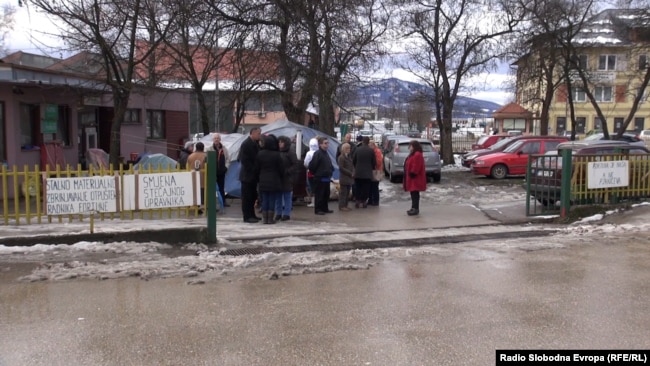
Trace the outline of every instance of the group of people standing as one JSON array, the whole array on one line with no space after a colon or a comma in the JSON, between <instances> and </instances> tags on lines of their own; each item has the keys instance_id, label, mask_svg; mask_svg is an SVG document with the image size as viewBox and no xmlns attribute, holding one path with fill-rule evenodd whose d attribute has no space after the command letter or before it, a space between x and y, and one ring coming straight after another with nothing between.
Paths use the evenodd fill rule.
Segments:
<instances>
[{"instance_id":1,"label":"group of people standing","mask_svg":"<svg viewBox=\"0 0 650 366\"><path fill-rule=\"evenodd\" d=\"M297 180L301 179L299 162L295 153L292 149L292 140L286 136L262 135L260 128L255 127L250 130L249 135L242 143L239 152L242 214L244 223L255 223L262 221L267 224L290 220L293 207L293 187ZM337 161L340 173L339 182L340 188L338 205L340 211L350 211L349 204L350 200L354 201L355 208L365 208L379 205L379 183L384 175L383 162L383 155L377 144L366 136L358 138L358 143L352 142L352 134L347 134L337 152ZM307 184L312 196L315 215L323 215L334 212L329 209L330 185L334 171L334 165L328 153L329 139L323 135L309 140L310 151L305 156L304 165L307 170ZM204 171L207 155L205 151L213 150L217 152L217 182L220 194L226 207L224 187L226 175L230 161L228 150L221 142L221 134L213 134L213 144L206 148L202 142L196 143L192 152L187 144L181 154L181 162L190 170ZM426 176L424 160L421 146L417 140L412 140L409 145L409 155L405 161L403 185L404 190L410 192L411 200L411 209L406 212L411 216L419 214L420 191L426 191ZM261 207L262 219L256 215L255 206L257 202ZM201 195L203 204L205 179L201 177Z\"/></svg>"},{"instance_id":2,"label":"group of people standing","mask_svg":"<svg viewBox=\"0 0 650 366\"><path fill-rule=\"evenodd\" d=\"M273 224L277 222L290 220L293 197L293 186L299 171L299 163L295 153L291 152L291 139L286 136L277 137L271 134L262 136L260 128L254 127L241 145L239 153L239 160L241 167L239 178L241 183L241 198L243 221L249 223L256 223L262 220L264 224ZM255 213L255 204L257 200L261 204L262 218L257 217Z\"/></svg>"}]
</instances>

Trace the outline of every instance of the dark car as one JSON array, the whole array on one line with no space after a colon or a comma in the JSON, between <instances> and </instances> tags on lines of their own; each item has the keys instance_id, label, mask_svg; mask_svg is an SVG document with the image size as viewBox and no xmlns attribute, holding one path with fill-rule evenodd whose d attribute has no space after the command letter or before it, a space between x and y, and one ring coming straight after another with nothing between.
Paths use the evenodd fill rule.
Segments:
<instances>
[{"instance_id":1,"label":"dark car","mask_svg":"<svg viewBox=\"0 0 650 366\"><path fill-rule=\"evenodd\" d=\"M519 136L514 136L505 138L497 142L491 146L486 149L474 150L467 153L462 156L461 160L462 166L470 168L475 159L479 157L497 152L502 152L512 144L522 139L539 138L557 138L557 136L546 136L524 135ZM566 137L565 140L569 140Z\"/></svg>"},{"instance_id":2,"label":"dark car","mask_svg":"<svg viewBox=\"0 0 650 366\"><path fill-rule=\"evenodd\" d=\"M627 158L634 155L640 156L650 154L650 150L643 146L640 146L623 141L601 140L582 140L580 141L571 141L562 143L557 146L557 153L553 155L539 156L532 164L529 179L530 195L545 206L553 205L560 200L562 169L562 159L561 152L568 149L572 150L572 156L593 156L594 161L599 161L602 155L620 154ZM583 171L579 176L574 177L575 181L586 183L586 178Z\"/></svg>"},{"instance_id":3,"label":"dark car","mask_svg":"<svg viewBox=\"0 0 650 366\"><path fill-rule=\"evenodd\" d=\"M614 140L623 141L636 145L641 146L645 146L645 141L636 133L624 132L619 139L616 133L610 133L610 140ZM589 136L585 137L584 141L599 140L605 140L604 133L594 133Z\"/></svg>"}]
</instances>

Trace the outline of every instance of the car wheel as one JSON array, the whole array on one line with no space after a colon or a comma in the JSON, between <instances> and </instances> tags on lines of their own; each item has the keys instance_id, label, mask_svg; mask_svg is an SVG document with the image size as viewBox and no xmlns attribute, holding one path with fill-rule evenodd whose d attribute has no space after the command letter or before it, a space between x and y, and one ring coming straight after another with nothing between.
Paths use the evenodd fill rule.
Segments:
<instances>
[{"instance_id":1,"label":"car wheel","mask_svg":"<svg viewBox=\"0 0 650 366\"><path fill-rule=\"evenodd\" d=\"M439 183L441 180L441 173L434 173L432 176L433 182L435 183Z\"/></svg>"},{"instance_id":2,"label":"car wheel","mask_svg":"<svg viewBox=\"0 0 650 366\"><path fill-rule=\"evenodd\" d=\"M389 179L391 183L396 183L398 182L397 177L392 174L392 170L390 171L389 172Z\"/></svg>"},{"instance_id":3,"label":"car wheel","mask_svg":"<svg viewBox=\"0 0 650 366\"><path fill-rule=\"evenodd\" d=\"M508 173L508 171L507 167L503 164L498 164L494 166L493 166L491 170L491 177L495 179L502 179L506 177Z\"/></svg>"}]
</instances>

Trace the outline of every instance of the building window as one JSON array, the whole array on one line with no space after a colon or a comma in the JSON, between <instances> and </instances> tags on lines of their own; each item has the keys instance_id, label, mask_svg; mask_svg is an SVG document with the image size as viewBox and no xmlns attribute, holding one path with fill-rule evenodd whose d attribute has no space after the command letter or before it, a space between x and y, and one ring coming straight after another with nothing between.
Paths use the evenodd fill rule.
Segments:
<instances>
[{"instance_id":1,"label":"building window","mask_svg":"<svg viewBox=\"0 0 650 366\"><path fill-rule=\"evenodd\" d=\"M72 145L70 129L71 122L70 119L70 107L66 105L58 105L58 112L57 131L54 139L60 141L63 146L70 146Z\"/></svg>"},{"instance_id":2,"label":"building window","mask_svg":"<svg viewBox=\"0 0 650 366\"><path fill-rule=\"evenodd\" d=\"M125 112L123 122L125 124L139 124L141 123L140 118L140 110L138 109L127 109Z\"/></svg>"},{"instance_id":3,"label":"building window","mask_svg":"<svg viewBox=\"0 0 650 366\"><path fill-rule=\"evenodd\" d=\"M619 117L615 117L617 118L614 118L614 132L618 132L622 129L624 121L624 118Z\"/></svg>"},{"instance_id":4,"label":"building window","mask_svg":"<svg viewBox=\"0 0 650 366\"><path fill-rule=\"evenodd\" d=\"M577 59L578 65L578 67L582 70L587 70L588 66L588 56L583 54L582 55L578 55L578 61Z\"/></svg>"},{"instance_id":5,"label":"building window","mask_svg":"<svg viewBox=\"0 0 650 366\"><path fill-rule=\"evenodd\" d=\"M639 70L643 71L647 69L650 65L648 62L648 56L646 55L641 55L639 56L639 60L638 67L639 65Z\"/></svg>"},{"instance_id":6,"label":"building window","mask_svg":"<svg viewBox=\"0 0 650 366\"><path fill-rule=\"evenodd\" d=\"M566 121L566 117L557 117L556 124L556 131L558 135L559 135L567 131Z\"/></svg>"},{"instance_id":7,"label":"building window","mask_svg":"<svg viewBox=\"0 0 650 366\"><path fill-rule=\"evenodd\" d=\"M594 129L597 130L602 130L602 121L599 117L595 117L594 120Z\"/></svg>"},{"instance_id":8,"label":"building window","mask_svg":"<svg viewBox=\"0 0 650 366\"><path fill-rule=\"evenodd\" d=\"M615 70L616 68L616 55L600 55L599 58L599 63L598 70Z\"/></svg>"},{"instance_id":9,"label":"building window","mask_svg":"<svg viewBox=\"0 0 650 366\"><path fill-rule=\"evenodd\" d=\"M636 117L634 120L634 130L637 132L639 132L645 129L645 119L642 117Z\"/></svg>"},{"instance_id":10,"label":"building window","mask_svg":"<svg viewBox=\"0 0 650 366\"><path fill-rule=\"evenodd\" d=\"M583 134L585 133L586 121L586 117L576 117L575 121L575 125L576 129L575 132L578 134Z\"/></svg>"},{"instance_id":11,"label":"building window","mask_svg":"<svg viewBox=\"0 0 650 366\"><path fill-rule=\"evenodd\" d=\"M608 102L612 101L612 87L610 86L607 86L603 87L595 87L594 93L594 97L596 101L601 102Z\"/></svg>"},{"instance_id":12,"label":"building window","mask_svg":"<svg viewBox=\"0 0 650 366\"><path fill-rule=\"evenodd\" d=\"M585 91L581 88L574 88L573 91L573 101L576 102L585 102L586 100L586 95Z\"/></svg>"},{"instance_id":13,"label":"building window","mask_svg":"<svg viewBox=\"0 0 650 366\"><path fill-rule=\"evenodd\" d=\"M147 110L146 129L147 134L147 138L152 139L165 139L164 116L163 111L159 110Z\"/></svg>"},{"instance_id":14,"label":"building window","mask_svg":"<svg viewBox=\"0 0 650 366\"><path fill-rule=\"evenodd\" d=\"M20 128L20 145L22 150L32 150L40 145L42 141L39 139L40 135L40 106L37 104L31 104L21 103L19 108Z\"/></svg>"}]
</instances>

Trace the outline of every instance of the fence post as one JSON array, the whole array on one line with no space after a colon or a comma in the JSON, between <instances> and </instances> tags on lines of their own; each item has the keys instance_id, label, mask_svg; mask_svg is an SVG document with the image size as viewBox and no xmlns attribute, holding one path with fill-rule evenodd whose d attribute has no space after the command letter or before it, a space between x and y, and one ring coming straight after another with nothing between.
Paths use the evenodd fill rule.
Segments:
<instances>
[{"instance_id":1,"label":"fence post","mask_svg":"<svg viewBox=\"0 0 650 366\"><path fill-rule=\"evenodd\" d=\"M207 233L206 244L212 244L216 243L216 195L219 192L215 192L216 182L216 178L217 160L216 151L208 151L207 154L206 180L204 193L206 194L206 203Z\"/></svg>"},{"instance_id":2,"label":"fence post","mask_svg":"<svg viewBox=\"0 0 650 366\"><path fill-rule=\"evenodd\" d=\"M571 189L572 169L572 149L561 149L562 163L561 192L560 195L560 217L563 218L567 216L570 208Z\"/></svg>"}]
</instances>

